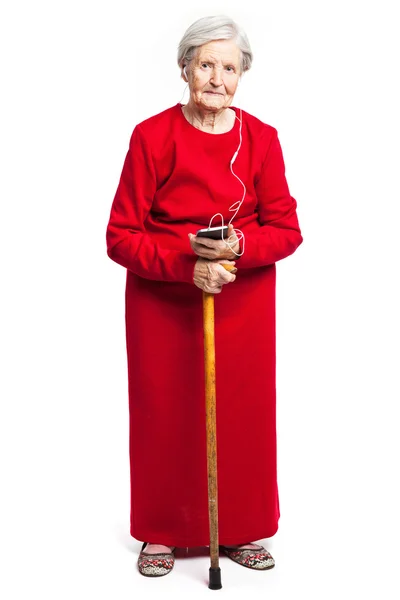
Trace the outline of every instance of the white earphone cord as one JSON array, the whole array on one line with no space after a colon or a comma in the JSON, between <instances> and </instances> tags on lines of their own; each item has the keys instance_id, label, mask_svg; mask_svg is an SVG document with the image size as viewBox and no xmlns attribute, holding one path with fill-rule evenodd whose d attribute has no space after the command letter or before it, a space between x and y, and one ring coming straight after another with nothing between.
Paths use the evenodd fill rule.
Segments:
<instances>
[{"instance_id":1,"label":"white earphone cord","mask_svg":"<svg viewBox=\"0 0 400 600\"><path fill-rule=\"evenodd\" d=\"M245 244L245 234L239 229L234 229L233 234L226 239L223 238L223 229L221 232L221 238L225 245L229 247L236 256L241 256L244 254ZM239 134L240 138L239 145L230 162L230 168L232 173L240 182L243 186L244 192L241 200L234 203L229 209L229 211L235 211L235 213L229 221L228 225L232 222L244 200L246 192L246 187L240 178L233 172L232 166L238 155L242 142L242 123L243 119L242 114L242 110L240 107L240 119L235 114L235 119L240 120L240 125ZM239 240L243 240L242 245L242 251L239 255L233 248ZM208 228L210 229L213 219L217 216L221 216L222 222L222 227L224 227L224 216L220 213L215 213L210 220ZM230 243L229 239L234 236L237 238ZM186 86L182 96L181 101L186 90L187 86ZM187 75L185 66L184 70L186 77ZM236 209L234 205L238 205Z\"/></svg>"},{"instance_id":2,"label":"white earphone cord","mask_svg":"<svg viewBox=\"0 0 400 600\"><path fill-rule=\"evenodd\" d=\"M225 239L223 237L223 231L221 231L221 238L224 243L229 247L236 256L241 256L244 254L245 242L245 236L243 232L239 229L235 229L229 238ZM246 188L244 184L240 178L233 172L232 166L239 152L242 142L242 109L240 109L240 113L241 117L240 120L235 114L235 118L240 121L240 128L239 132L240 136L240 140L239 145L230 162L230 168L232 173L240 182L243 186L244 192L241 200L234 203L229 209L229 211L235 211L235 213L229 221L228 225L232 222L244 200L246 192ZM233 248L239 240L243 240L242 245L242 251L239 255ZM216 213L211 219L209 224L209 228L211 228L211 223L215 216L221 216L222 223L222 227L224 227L224 216L220 213ZM229 241L232 236L237 237L230 243ZM238 205L236 209L235 208L236 205Z\"/></svg>"}]
</instances>

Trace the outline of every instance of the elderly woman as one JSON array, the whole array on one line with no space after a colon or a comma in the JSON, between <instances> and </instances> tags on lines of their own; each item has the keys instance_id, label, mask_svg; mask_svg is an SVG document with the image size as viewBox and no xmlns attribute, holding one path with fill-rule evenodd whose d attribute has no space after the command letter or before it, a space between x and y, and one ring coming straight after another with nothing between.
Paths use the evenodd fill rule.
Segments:
<instances>
[{"instance_id":1,"label":"elderly woman","mask_svg":"<svg viewBox=\"0 0 400 600\"><path fill-rule=\"evenodd\" d=\"M208 498L202 297L201 289L215 295L215 316L219 543L226 555L238 563L259 570L275 566L270 552L254 541L275 535L280 515L277 480L275 363L275 300L276 262L294 253L302 241L294 199L289 192L281 148L276 129L243 110L231 106L241 75L251 67L252 54L246 34L227 16L201 18L190 26L179 44L178 63L184 81L188 82L190 97L186 105L179 103L135 125L112 206L106 236L108 257L127 269L125 308L130 426L129 444L131 489L130 534L143 542L137 563L141 574L157 576L171 572L175 548L210 545ZM228 237L215 239L196 235L199 229L208 229L214 215L223 217L211 227L229 223ZM240 205L233 228L231 210ZM233 272L224 268L224 264L237 265Z\"/></svg>"}]
</instances>

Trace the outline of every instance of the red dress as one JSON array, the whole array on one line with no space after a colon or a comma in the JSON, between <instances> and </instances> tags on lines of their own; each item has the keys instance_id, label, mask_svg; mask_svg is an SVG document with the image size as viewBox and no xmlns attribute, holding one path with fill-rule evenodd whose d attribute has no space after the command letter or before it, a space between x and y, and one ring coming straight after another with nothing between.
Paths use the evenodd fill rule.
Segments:
<instances>
[{"instance_id":1,"label":"red dress","mask_svg":"<svg viewBox=\"0 0 400 600\"><path fill-rule=\"evenodd\" d=\"M188 233L206 227L214 213L222 212L226 225L234 213L228 209L243 196L243 187L230 171L230 161L239 144L239 120L227 133L211 134L197 129L187 121L179 103L137 124L133 131L118 187L112 205L106 235L108 257L127 269L125 301L130 427L131 535L138 540L180 547L205 546L210 544L208 505L202 292L193 282L193 271L197 258L190 246ZM276 533L280 514L277 479L275 358L275 302L276 262L292 254L303 241L296 212L297 202L289 193L281 149L276 129L243 110L242 146L232 168L247 187L246 198L232 224L245 234L245 252L236 262L238 269L235 282L223 285L221 293L214 295L215 313L218 500L219 544L238 544L270 537ZM215 217L211 226L220 225L220 217ZM232 107L239 118L240 110Z\"/></svg>"}]
</instances>

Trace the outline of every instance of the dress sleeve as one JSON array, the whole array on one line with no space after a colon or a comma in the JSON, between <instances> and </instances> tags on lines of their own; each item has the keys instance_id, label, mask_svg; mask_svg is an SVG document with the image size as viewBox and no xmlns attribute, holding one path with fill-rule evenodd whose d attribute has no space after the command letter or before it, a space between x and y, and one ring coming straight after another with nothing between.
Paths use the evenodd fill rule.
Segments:
<instances>
[{"instance_id":1,"label":"dress sleeve","mask_svg":"<svg viewBox=\"0 0 400 600\"><path fill-rule=\"evenodd\" d=\"M251 268L269 265L292 254L303 241L296 212L297 202L290 194L285 175L285 166L281 147L276 129L274 127L270 144L262 166L261 174L256 184L255 188L258 201L258 216L261 227L256 233L246 235L245 239L244 254L236 259L238 268ZM241 246L239 253L243 251Z\"/></svg>"},{"instance_id":2,"label":"dress sleeve","mask_svg":"<svg viewBox=\"0 0 400 600\"><path fill-rule=\"evenodd\" d=\"M136 274L144 278L161 281L193 283L194 267L198 258L197 254L186 254L177 250L160 246L145 229L144 222L151 208L154 195L156 191L156 175L149 145L138 124L132 133L127 154L125 159L116 193L111 208L109 220L106 231L107 254L112 260Z\"/></svg>"}]
</instances>

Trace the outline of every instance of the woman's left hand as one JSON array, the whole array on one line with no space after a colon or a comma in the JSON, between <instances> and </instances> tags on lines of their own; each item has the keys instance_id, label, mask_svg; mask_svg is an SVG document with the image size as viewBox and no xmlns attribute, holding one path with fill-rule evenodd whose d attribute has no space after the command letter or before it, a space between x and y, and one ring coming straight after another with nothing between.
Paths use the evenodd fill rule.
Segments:
<instances>
[{"instance_id":1,"label":"woman's left hand","mask_svg":"<svg viewBox=\"0 0 400 600\"><path fill-rule=\"evenodd\" d=\"M199 256L210 260L219 259L226 259L231 260L237 258L237 256L233 251L239 253L240 249L240 245L232 224L228 224L227 240L232 235L231 239L229 241L231 248L225 244L225 243L222 239L216 240L204 237L198 237L191 233L188 234L193 251Z\"/></svg>"}]
</instances>

